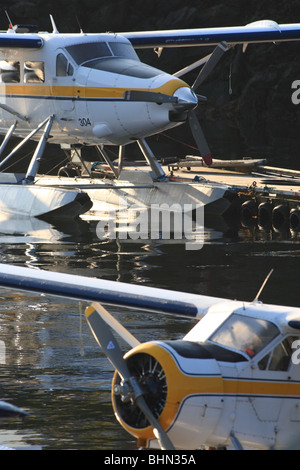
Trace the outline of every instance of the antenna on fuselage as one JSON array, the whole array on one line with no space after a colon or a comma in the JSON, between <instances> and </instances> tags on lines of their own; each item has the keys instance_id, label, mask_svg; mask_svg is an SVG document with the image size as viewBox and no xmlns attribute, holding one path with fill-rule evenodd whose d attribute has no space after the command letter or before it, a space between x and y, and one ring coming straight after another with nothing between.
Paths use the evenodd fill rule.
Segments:
<instances>
[{"instance_id":1,"label":"antenna on fuselage","mask_svg":"<svg viewBox=\"0 0 300 470\"><path fill-rule=\"evenodd\" d=\"M80 31L81 34L85 34L84 33L82 29L81 25L77 16L76 14L76 20L78 24Z\"/></svg>"},{"instance_id":2,"label":"antenna on fuselage","mask_svg":"<svg viewBox=\"0 0 300 470\"><path fill-rule=\"evenodd\" d=\"M53 16L50 13L50 18L53 29L52 33L55 34L59 34L59 32L56 26Z\"/></svg>"},{"instance_id":3,"label":"antenna on fuselage","mask_svg":"<svg viewBox=\"0 0 300 470\"><path fill-rule=\"evenodd\" d=\"M257 294L253 301L254 302L258 300L260 295L266 284L268 280L272 273L273 273L274 269L271 269L264 281Z\"/></svg>"},{"instance_id":4,"label":"antenna on fuselage","mask_svg":"<svg viewBox=\"0 0 300 470\"><path fill-rule=\"evenodd\" d=\"M6 9L5 12L5 13L9 23L9 30L14 30L12 21L11 20L7 11Z\"/></svg>"}]
</instances>

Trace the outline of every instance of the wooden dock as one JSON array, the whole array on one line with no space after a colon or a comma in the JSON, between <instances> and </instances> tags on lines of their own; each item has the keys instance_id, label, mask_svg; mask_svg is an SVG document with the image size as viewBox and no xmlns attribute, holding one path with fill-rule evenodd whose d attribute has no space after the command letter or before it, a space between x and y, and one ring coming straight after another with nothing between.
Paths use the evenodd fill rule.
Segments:
<instances>
[{"instance_id":1,"label":"wooden dock","mask_svg":"<svg viewBox=\"0 0 300 470\"><path fill-rule=\"evenodd\" d=\"M189 157L164 166L165 172L175 178L204 179L211 182L226 185L238 194L240 215L242 224L258 223L262 228L272 227L279 230L285 226L296 232L300 232L300 171L265 166L263 160L243 160L229 161L215 160L213 166L209 167L202 165L202 158Z\"/></svg>"}]
</instances>

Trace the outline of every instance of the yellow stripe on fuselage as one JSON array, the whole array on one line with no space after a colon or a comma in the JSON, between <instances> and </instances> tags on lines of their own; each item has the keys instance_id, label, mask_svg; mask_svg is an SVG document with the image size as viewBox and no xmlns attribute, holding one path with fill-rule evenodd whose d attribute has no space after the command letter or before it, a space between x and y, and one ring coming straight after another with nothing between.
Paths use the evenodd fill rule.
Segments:
<instances>
[{"instance_id":1,"label":"yellow stripe on fuselage","mask_svg":"<svg viewBox=\"0 0 300 470\"><path fill-rule=\"evenodd\" d=\"M14 85L0 85L0 94L13 97L17 97L22 96L31 98L40 97L46 97L71 98L75 97L94 98L123 98L124 92L135 90L162 93L171 96L175 93L178 88L185 87L189 87L186 83L178 79L171 79L163 85L153 89L145 88L132 88L128 87L124 88L110 87L99 87L69 86L50 86L45 84L33 85L22 84Z\"/></svg>"},{"instance_id":2,"label":"yellow stripe on fuselage","mask_svg":"<svg viewBox=\"0 0 300 470\"><path fill-rule=\"evenodd\" d=\"M287 380L283 381L252 380L230 379L223 378L224 391L224 395L235 395L258 396L270 396L279 398L282 397L300 397L300 383L292 383Z\"/></svg>"}]
</instances>

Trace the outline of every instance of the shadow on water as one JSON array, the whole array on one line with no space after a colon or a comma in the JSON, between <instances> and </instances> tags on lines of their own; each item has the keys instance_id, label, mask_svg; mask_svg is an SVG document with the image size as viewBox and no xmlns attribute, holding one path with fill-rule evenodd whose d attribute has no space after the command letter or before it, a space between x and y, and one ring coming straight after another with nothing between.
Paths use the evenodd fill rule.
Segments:
<instances>
[{"instance_id":1,"label":"shadow on water","mask_svg":"<svg viewBox=\"0 0 300 470\"><path fill-rule=\"evenodd\" d=\"M250 300L254 298L267 273L274 267L274 272L263 292L261 301L289 305L299 305L298 282L300 247L298 236L289 232L262 231L256 226L242 227L240 223L222 219L206 220L203 249L190 251L185 249L185 244L177 240L164 240L98 239L96 232L97 221L82 220L66 225L53 225L39 220L14 220L3 217L0 221L0 262L100 278L159 287L215 296ZM1 423L0 444L21 447L39 446L44 449L134 449L136 444L132 438L120 428L114 417L110 401L110 387L113 369L95 342L76 302L0 289L0 339L5 348L5 359L1 365L1 398L26 409L30 414L24 421L15 420ZM163 338L168 339L180 338L194 324L192 320L116 309L112 313L141 341Z\"/></svg>"}]
</instances>

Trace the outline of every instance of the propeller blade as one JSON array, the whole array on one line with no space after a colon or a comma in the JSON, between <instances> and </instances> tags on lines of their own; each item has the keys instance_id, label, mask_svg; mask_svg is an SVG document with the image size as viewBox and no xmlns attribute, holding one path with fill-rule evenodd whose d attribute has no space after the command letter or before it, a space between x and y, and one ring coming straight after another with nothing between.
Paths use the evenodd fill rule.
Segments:
<instances>
[{"instance_id":1,"label":"propeller blade","mask_svg":"<svg viewBox=\"0 0 300 470\"><path fill-rule=\"evenodd\" d=\"M209 148L203 132L200 125L196 115L194 111L190 111L188 115L188 118L190 126L194 139L199 150L200 154L204 161L206 165L210 166L212 163L212 159L211 152Z\"/></svg>"},{"instance_id":2,"label":"propeller blade","mask_svg":"<svg viewBox=\"0 0 300 470\"><path fill-rule=\"evenodd\" d=\"M132 377L125 360L124 360L122 352L112 332L110 327L98 312L92 307L88 307L85 313L88 323L97 342L100 346L123 380L127 382L131 388L132 396L133 399L145 416L153 428L154 435L159 441L160 445L163 450L175 450L173 445L158 421L154 416L147 404L143 396L138 382Z\"/></svg>"},{"instance_id":3,"label":"propeller blade","mask_svg":"<svg viewBox=\"0 0 300 470\"><path fill-rule=\"evenodd\" d=\"M118 343L115 338L110 327L107 324L96 311L92 308L87 308L85 313L88 323L93 334L97 342L102 349L105 354L119 374L123 380L129 380L131 375L124 359L123 360L123 355Z\"/></svg>"},{"instance_id":4,"label":"propeller blade","mask_svg":"<svg viewBox=\"0 0 300 470\"><path fill-rule=\"evenodd\" d=\"M89 308L92 308L98 312L98 313L107 324L123 339L133 348L141 343L119 322L100 304L96 302L93 302Z\"/></svg>"},{"instance_id":5,"label":"propeller blade","mask_svg":"<svg viewBox=\"0 0 300 470\"><path fill-rule=\"evenodd\" d=\"M148 420L151 425L153 429L153 433L158 440L160 444L161 450L176 450L166 433L163 429L158 421L154 416L148 406L143 396L138 396L136 402L140 409Z\"/></svg>"},{"instance_id":6,"label":"propeller blade","mask_svg":"<svg viewBox=\"0 0 300 470\"><path fill-rule=\"evenodd\" d=\"M221 42L214 50L209 59L205 64L199 73L192 87L193 91L195 92L198 87L199 87L212 71L215 67L223 55L227 50L227 43L225 42Z\"/></svg>"}]
</instances>

